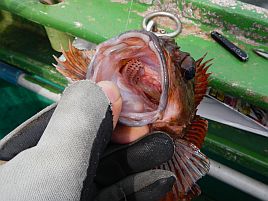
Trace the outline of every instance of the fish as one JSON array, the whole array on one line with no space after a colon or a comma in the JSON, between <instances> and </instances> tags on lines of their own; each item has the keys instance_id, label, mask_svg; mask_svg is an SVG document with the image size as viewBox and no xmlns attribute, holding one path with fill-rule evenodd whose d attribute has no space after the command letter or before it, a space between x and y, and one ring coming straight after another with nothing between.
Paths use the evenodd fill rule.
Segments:
<instances>
[{"instance_id":1,"label":"fish","mask_svg":"<svg viewBox=\"0 0 268 201\"><path fill-rule=\"evenodd\" d=\"M93 50L86 48L79 49L75 47L70 43L68 51L62 51L65 59L55 58L58 63L54 64L58 71L60 72L71 81L87 79L97 82L105 80L111 81L117 85L120 91L123 100L122 111L118 120L123 124L129 126L140 126L149 125L150 132L157 131L163 131L170 135L174 142L175 151L171 160L161 165L159 168L172 171L176 175L177 179L172 190L162 199L166 201L189 200L201 194L200 188L196 183L199 179L208 173L210 165L209 160L200 150L204 141L208 128L208 121L197 115L197 107L205 95L208 85L208 80L210 75L207 71L211 65L210 60L204 61L206 54L195 62L189 53L181 51L173 38L156 36L154 33L143 30L133 30L121 34L100 44Z\"/></svg>"}]
</instances>

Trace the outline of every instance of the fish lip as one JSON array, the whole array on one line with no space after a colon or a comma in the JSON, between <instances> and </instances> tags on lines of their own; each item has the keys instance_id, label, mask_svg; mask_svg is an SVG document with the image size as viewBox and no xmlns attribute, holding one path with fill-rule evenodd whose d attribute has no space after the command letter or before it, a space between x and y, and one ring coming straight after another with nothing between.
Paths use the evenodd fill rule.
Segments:
<instances>
[{"instance_id":1,"label":"fish lip","mask_svg":"<svg viewBox=\"0 0 268 201\"><path fill-rule=\"evenodd\" d=\"M162 46L160 40L154 33L143 30L130 30L119 35L100 44L96 47L96 52L92 59L90 64L89 64L86 76L86 79L91 79L92 81L92 76L94 72L93 65L94 67L94 62L99 53L100 49L106 45L110 43L114 43L121 38L134 33L143 34L149 37L149 40L152 41L155 48L158 54L160 59L160 63L162 74L162 81L161 85L162 89L162 94L161 94L159 103L158 107L156 111L150 112L154 116L150 119L132 119L123 117L119 117L119 121L124 124L128 126L142 126L150 124L154 122L158 119L162 119L162 114L166 107L167 103L168 95L169 81L167 69L166 60L163 51L164 48ZM148 115L149 111L148 113L147 111L147 117ZM95 81L94 79L93 77L93 81Z\"/></svg>"}]
</instances>

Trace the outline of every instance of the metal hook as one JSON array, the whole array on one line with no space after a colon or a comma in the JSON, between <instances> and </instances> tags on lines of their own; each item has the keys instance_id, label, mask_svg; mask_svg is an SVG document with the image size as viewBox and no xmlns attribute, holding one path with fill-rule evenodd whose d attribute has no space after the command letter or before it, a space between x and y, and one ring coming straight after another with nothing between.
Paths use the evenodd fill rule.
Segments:
<instances>
[{"instance_id":1,"label":"metal hook","mask_svg":"<svg viewBox=\"0 0 268 201\"><path fill-rule=\"evenodd\" d=\"M180 20L174 15L170 13L166 12L152 12L154 13L150 13L144 17L142 24L143 29L148 31L152 31L153 27L155 26L155 22L152 20L151 19L155 17L161 16L168 17L174 21L175 21L176 25L176 30L174 32L168 33L159 33L153 32L158 36L163 36L174 37L178 35L181 31L182 27Z\"/></svg>"}]
</instances>

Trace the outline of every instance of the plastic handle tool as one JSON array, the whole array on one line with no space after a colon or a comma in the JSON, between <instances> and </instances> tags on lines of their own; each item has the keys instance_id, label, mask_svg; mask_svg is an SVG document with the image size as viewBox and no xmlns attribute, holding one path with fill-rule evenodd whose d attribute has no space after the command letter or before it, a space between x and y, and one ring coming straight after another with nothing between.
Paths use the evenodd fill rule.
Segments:
<instances>
[{"instance_id":1,"label":"plastic handle tool","mask_svg":"<svg viewBox=\"0 0 268 201\"><path fill-rule=\"evenodd\" d=\"M215 31L213 31L212 33L211 31L211 36L214 40L220 44L226 49L234 55L239 59L244 62L248 60L248 54L235 45L227 39L222 35L219 33Z\"/></svg>"}]
</instances>

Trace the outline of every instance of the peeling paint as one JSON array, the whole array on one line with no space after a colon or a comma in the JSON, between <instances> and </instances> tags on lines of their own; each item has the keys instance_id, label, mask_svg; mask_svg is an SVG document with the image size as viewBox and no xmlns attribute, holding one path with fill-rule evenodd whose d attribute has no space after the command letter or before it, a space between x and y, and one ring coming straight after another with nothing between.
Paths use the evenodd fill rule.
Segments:
<instances>
[{"instance_id":1,"label":"peeling paint","mask_svg":"<svg viewBox=\"0 0 268 201\"><path fill-rule=\"evenodd\" d=\"M211 2L217 5L224 7L236 7L237 5L237 0L211 0Z\"/></svg>"},{"instance_id":2,"label":"peeling paint","mask_svg":"<svg viewBox=\"0 0 268 201\"><path fill-rule=\"evenodd\" d=\"M246 92L247 95L250 96L254 97L256 95L255 92L250 89L247 89Z\"/></svg>"},{"instance_id":3,"label":"peeling paint","mask_svg":"<svg viewBox=\"0 0 268 201\"><path fill-rule=\"evenodd\" d=\"M84 25L82 23L75 21L74 23L77 28L80 28Z\"/></svg>"},{"instance_id":4,"label":"peeling paint","mask_svg":"<svg viewBox=\"0 0 268 201\"><path fill-rule=\"evenodd\" d=\"M158 2L155 2L153 6L149 7L145 12L141 13L134 11L132 12L136 12L139 15L143 17L152 12L161 11L169 12L173 14L179 18L182 23L182 30L179 36L183 36L194 35L198 37L202 38L206 40L211 40L211 39L208 33L206 33L200 29L199 25L195 23L191 20L187 18L183 17L178 8L178 5L175 3L166 3L162 4ZM167 17L159 17L154 18L157 24L164 28L175 30L176 26L175 22Z\"/></svg>"},{"instance_id":5,"label":"peeling paint","mask_svg":"<svg viewBox=\"0 0 268 201\"><path fill-rule=\"evenodd\" d=\"M87 17L89 22L95 22L96 20L94 17L90 16Z\"/></svg>"},{"instance_id":6,"label":"peeling paint","mask_svg":"<svg viewBox=\"0 0 268 201\"><path fill-rule=\"evenodd\" d=\"M150 5L152 4L154 0L138 0L140 4L141 3L142 3Z\"/></svg>"},{"instance_id":7,"label":"peeling paint","mask_svg":"<svg viewBox=\"0 0 268 201\"><path fill-rule=\"evenodd\" d=\"M111 2L115 3L119 3L126 4L129 2L126 0L111 0Z\"/></svg>"},{"instance_id":8,"label":"peeling paint","mask_svg":"<svg viewBox=\"0 0 268 201\"><path fill-rule=\"evenodd\" d=\"M43 14L47 15L48 13L40 10L39 12Z\"/></svg>"},{"instance_id":9,"label":"peeling paint","mask_svg":"<svg viewBox=\"0 0 268 201\"><path fill-rule=\"evenodd\" d=\"M232 82L231 85L232 87L236 87L239 86L239 83L235 82Z\"/></svg>"},{"instance_id":10,"label":"peeling paint","mask_svg":"<svg viewBox=\"0 0 268 201\"><path fill-rule=\"evenodd\" d=\"M199 26L191 24L184 24L183 26L182 33L181 31L180 35L185 36L192 35L202 38L206 40L212 40L209 33L207 33L203 31L199 28Z\"/></svg>"},{"instance_id":11,"label":"peeling paint","mask_svg":"<svg viewBox=\"0 0 268 201\"><path fill-rule=\"evenodd\" d=\"M237 40L245 42L247 44L249 44L253 46L260 46L260 43L255 42L255 41L245 37L246 36L239 35L241 36L235 36Z\"/></svg>"},{"instance_id":12,"label":"peeling paint","mask_svg":"<svg viewBox=\"0 0 268 201\"><path fill-rule=\"evenodd\" d=\"M13 16L11 15L12 14L6 11L2 10L0 12L0 16L2 17L0 21L0 33L3 33L5 29L9 27L13 22Z\"/></svg>"},{"instance_id":13,"label":"peeling paint","mask_svg":"<svg viewBox=\"0 0 268 201\"><path fill-rule=\"evenodd\" d=\"M180 34L184 36L190 35L194 35L202 38L206 40L211 40L209 33L206 33L200 29L200 25L196 23L189 19L190 18L199 20L205 23L214 25L218 26L220 30L224 29L228 31L230 34L234 35L239 40L247 44L255 46L259 46L261 44L254 40L259 40L266 41L266 36L261 36L255 33L255 30L266 30L266 28L268 33L268 27L264 27L260 24L254 22L253 26L248 28L250 30L244 30L238 27L237 25L226 22L222 20L221 16L218 16L216 12L203 10L201 12L201 9L193 6L192 3L185 3L185 1L182 1L183 8L181 13L176 3L162 3L156 2L143 13L135 12L139 15L144 17L147 13L158 11L164 11L169 12L179 17L179 18L183 24L183 28ZM210 0L215 4L222 6L229 7L233 7L237 5L237 2L233 0ZM172 23L172 21L162 17L160 21L156 19L157 23L166 28L174 30L176 25ZM254 5L246 8L248 9L250 8L252 9L256 9ZM258 14L260 11L264 9L258 9Z\"/></svg>"},{"instance_id":14,"label":"peeling paint","mask_svg":"<svg viewBox=\"0 0 268 201\"><path fill-rule=\"evenodd\" d=\"M264 8L259 7L249 4L243 4L241 7L242 10L246 10L253 11L259 14L263 14L267 19L268 17L268 10Z\"/></svg>"},{"instance_id":15,"label":"peeling paint","mask_svg":"<svg viewBox=\"0 0 268 201\"><path fill-rule=\"evenodd\" d=\"M169 12L173 14L178 16L179 17L183 17L180 14L180 12L178 8L178 5L177 4L173 2L174 3L167 3L167 2L165 3L155 2L153 6L149 7L148 9L145 13L145 15L151 12L156 11L162 11Z\"/></svg>"},{"instance_id":16,"label":"peeling paint","mask_svg":"<svg viewBox=\"0 0 268 201\"><path fill-rule=\"evenodd\" d=\"M222 30L226 30L233 35L237 36L238 39L248 44L256 46L256 45L260 45L257 41L267 41L267 36L258 34L258 32L264 32L264 31L268 32L268 28L263 25L258 23L258 22L253 23L252 26L243 28L239 27L239 24L234 24L228 21L224 20L222 16L213 11L200 8L195 6L194 7L192 3L185 3L185 1L182 1L182 15L189 18L200 21L200 22L208 24L219 27ZM233 6L235 5L233 1L224 1L224 2L220 0L211 0L211 2L215 3L218 5L227 7L229 6ZM258 13L262 13L263 15L265 9L259 9L255 6L250 6L249 8L258 10ZM242 5L246 5L248 4L244 4ZM268 11L265 11L267 13Z\"/></svg>"}]
</instances>

